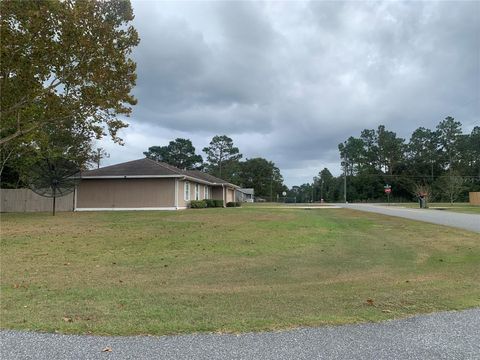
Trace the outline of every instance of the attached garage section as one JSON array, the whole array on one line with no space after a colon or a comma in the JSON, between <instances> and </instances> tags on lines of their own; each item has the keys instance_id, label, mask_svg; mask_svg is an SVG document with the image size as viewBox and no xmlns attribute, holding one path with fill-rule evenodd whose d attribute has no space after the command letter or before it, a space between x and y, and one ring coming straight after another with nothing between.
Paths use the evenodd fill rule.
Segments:
<instances>
[{"instance_id":1,"label":"attached garage section","mask_svg":"<svg viewBox=\"0 0 480 360\"><path fill-rule=\"evenodd\" d=\"M141 210L152 209L150 210L176 209L175 198L176 191L175 186L176 178L120 178L118 179L82 179L77 189L76 196L76 210L82 211L95 210L133 210L137 209Z\"/></svg>"},{"instance_id":2,"label":"attached garage section","mask_svg":"<svg viewBox=\"0 0 480 360\"><path fill-rule=\"evenodd\" d=\"M235 190L231 188L226 188L226 203L235 201Z\"/></svg>"}]
</instances>

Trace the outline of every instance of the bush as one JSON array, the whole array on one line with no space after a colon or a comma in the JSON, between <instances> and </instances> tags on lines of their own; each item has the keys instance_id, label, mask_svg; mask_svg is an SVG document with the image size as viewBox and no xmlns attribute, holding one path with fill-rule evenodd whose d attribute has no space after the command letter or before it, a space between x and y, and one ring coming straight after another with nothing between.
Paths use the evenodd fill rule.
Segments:
<instances>
[{"instance_id":1,"label":"bush","mask_svg":"<svg viewBox=\"0 0 480 360\"><path fill-rule=\"evenodd\" d=\"M241 203L239 202L229 202L225 205L228 207L241 207Z\"/></svg>"},{"instance_id":2,"label":"bush","mask_svg":"<svg viewBox=\"0 0 480 360\"><path fill-rule=\"evenodd\" d=\"M207 206L207 204L205 200L192 200L190 203L190 207L193 208L206 208Z\"/></svg>"},{"instance_id":3,"label":"bush","mask_svg":"<svg viewBox=\"0 0 480 360\"><path fill-rule=\"evenodd\" d=\"M215 200L211 199L206 199L204 200L206 204L207 209L208 208L212 208L216 206L215 204Z\"/></svg>"},{"instance_id":4,"label":"bush","mask_svg":"<svg viewBox=\"0 0 480 360\"><path fill-rule=\"evenodd\" d=\"M223 207L223 200L213 200L215 205L215 207Z\"/></svg>"}]
</instances>

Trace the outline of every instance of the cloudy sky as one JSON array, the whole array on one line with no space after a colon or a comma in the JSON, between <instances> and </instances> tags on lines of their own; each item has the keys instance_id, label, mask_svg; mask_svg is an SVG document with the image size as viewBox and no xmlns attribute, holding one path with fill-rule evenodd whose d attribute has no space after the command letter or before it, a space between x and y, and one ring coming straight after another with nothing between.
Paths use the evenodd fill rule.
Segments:
<instances>
[{"instance_id":1,"label":"cloudy sky","mask_svg":"<svg viewBox=\"0 0 480 360\"><path fill-rule=\"evenodd\" d=\"M340 172L337 145L351 135L357 136L363 128L376 128L380 123L406 138L419 126L434 128L439 121L450 114L463 123L465 132L480 124L480 2L330 2L324 1L302 2L251 2L247 1L183 2L133 1L136 26L142 41L133 54L137 64L138 80L134 93L138 99L128 127L122 134L126 144L122 148L106 139L101 144L112 155L104 164L109 164L143 157L142 152L152 145L164 145L176 137L190 138L199 153L215 134L228 134L246 158L261 156L274 161L284 176L286 184L290 186L310 181L322 168L327 167L336 175Z\"/></svg>"}]
</instances>

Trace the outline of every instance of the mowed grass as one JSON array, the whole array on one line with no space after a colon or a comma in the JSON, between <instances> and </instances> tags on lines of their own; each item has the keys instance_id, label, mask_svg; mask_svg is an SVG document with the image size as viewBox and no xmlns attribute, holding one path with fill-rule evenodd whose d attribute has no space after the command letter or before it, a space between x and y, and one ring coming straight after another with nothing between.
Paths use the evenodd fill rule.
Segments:
<instances>
[{"instance_id":1,"label":"mowed grass","mask_svg":"<svg viewBox=\"0 0 480 360\"><path fill-rule=\"evenodd\" d=\"M1 214L1 327L70 333L115 334L166 334L196 332L233 332L256 331L308 326L376 321L435 311L461 309L480 306L480 238L479 234L418 222L343 209L266 209L251 207L245 208L188 210L177 212L129 212L59 213L54 217L46 213L24 214Z\"/></svg>"},{"instance_id":2,"label":"mowed grass","mask_svg":"<svg viewBox=\"0 0 480 360\"><path fill-rule=\"evenodd\" d=\"M480 214L480 205L473 205L469 203L452 203L454 204L446 203L429 203L427 207L431 210L447 211L463 213L470 214ZM411 208L419 208L419 203L396 203L392 206L397 206Z\"/></svg>"}]
</instances>

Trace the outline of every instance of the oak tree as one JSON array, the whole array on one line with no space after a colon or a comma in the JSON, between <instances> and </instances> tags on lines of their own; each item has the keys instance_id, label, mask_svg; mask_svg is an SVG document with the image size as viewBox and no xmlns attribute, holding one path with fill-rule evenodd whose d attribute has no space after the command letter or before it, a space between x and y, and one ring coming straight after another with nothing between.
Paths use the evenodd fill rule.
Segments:
<instances>
[{"instance_id":1,"label":"oak tree","mask_svg":"<svg viewBox=\"0 0 480 360\"><path fill-rule=\"evenodd\" d=\"M128 116L136 100L130 93L136 81L136 64L130 57L132 50L139 42L138 34L130 23L134 17L130 2L123 0L97 1L90 0L74 1L28 0L24 1L6 0L1 2L1 51L0 82L2 94L1 99L1 114L0 145L16 140L32 141L49 127L99 138L109 133L114 141L121 142L117 132L128 125L119 116Z\"/></svg>"}]
</instances>

